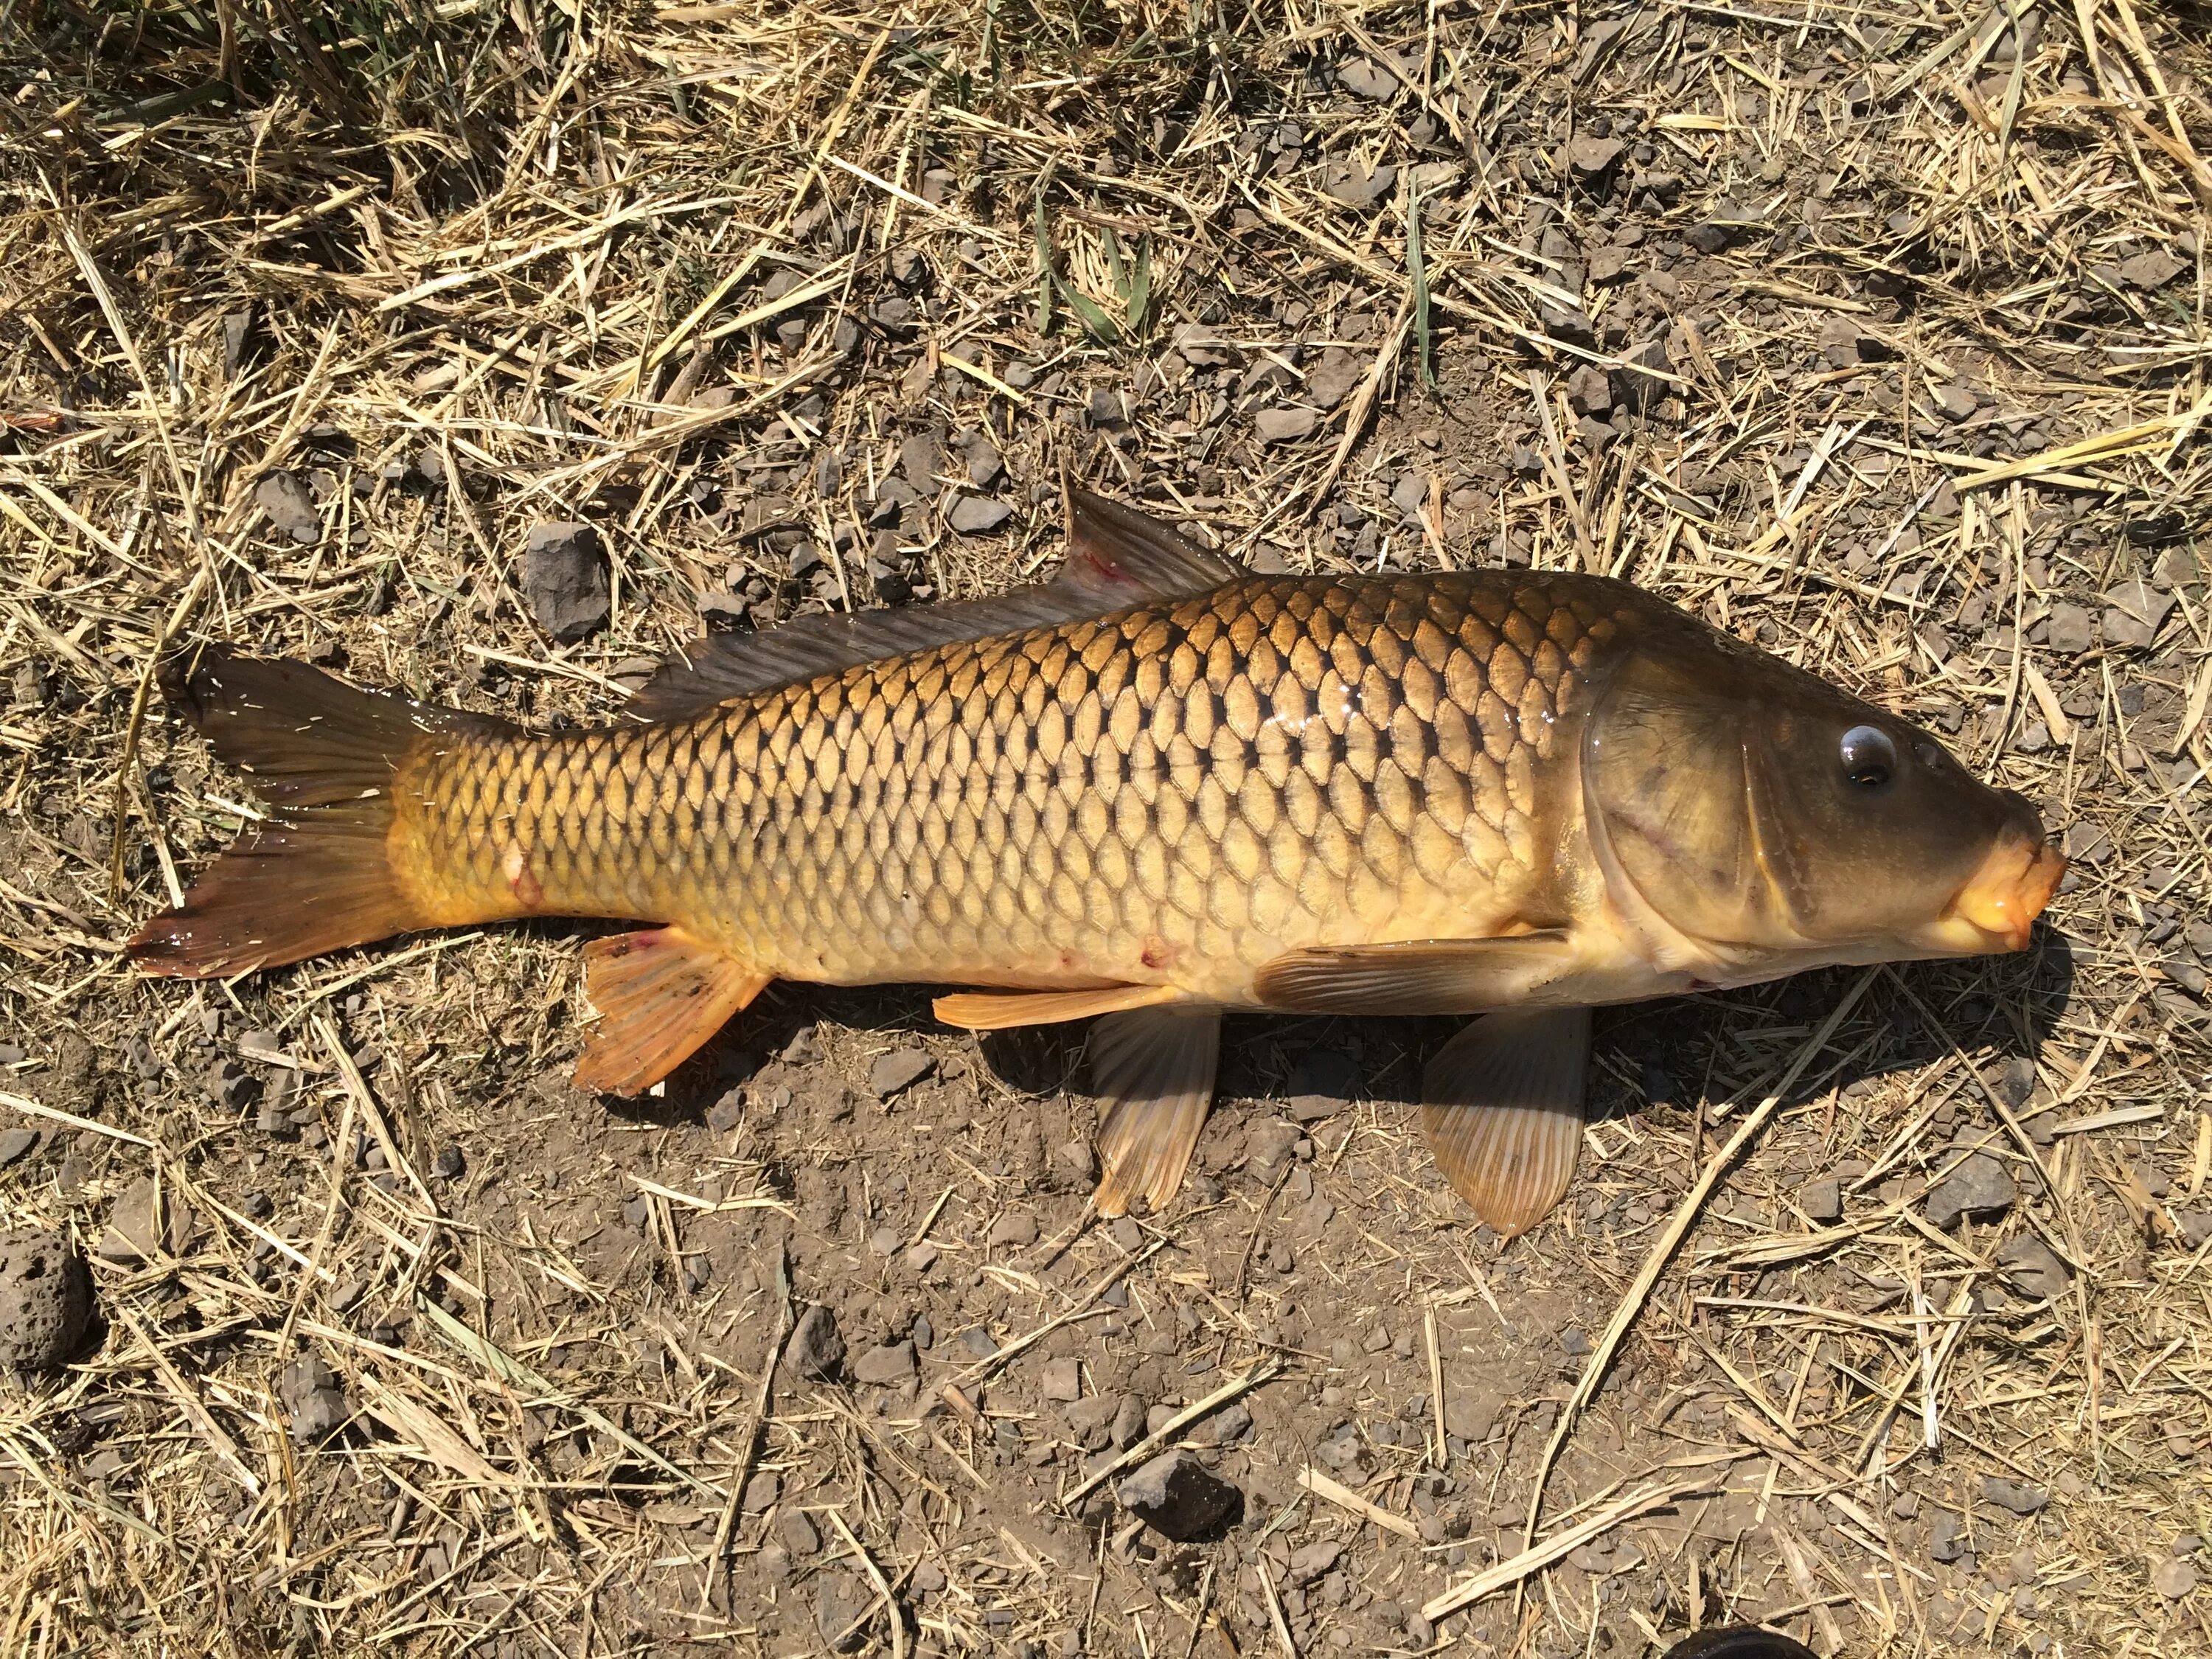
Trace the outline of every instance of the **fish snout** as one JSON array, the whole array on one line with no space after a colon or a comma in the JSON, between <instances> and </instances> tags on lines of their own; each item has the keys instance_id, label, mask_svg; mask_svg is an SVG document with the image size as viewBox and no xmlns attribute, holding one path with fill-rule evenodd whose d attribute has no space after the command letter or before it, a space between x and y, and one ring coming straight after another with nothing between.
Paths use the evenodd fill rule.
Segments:
<instances>
[{"instance_id":1,"label":"fish snout","mask_svg":"<svg viewBox=\"0 0 2212 1659\"><path fill-rule=\"evenodd\" d=\"M1951 902L1943 918L1945 928L1967 952L2016 951L2028 945L2035 920L2043 912L2067 867L2067 861L2037 826L2033 831L2014 828L2000 837L1983 862Z\"/></svg>"}]
</instances>

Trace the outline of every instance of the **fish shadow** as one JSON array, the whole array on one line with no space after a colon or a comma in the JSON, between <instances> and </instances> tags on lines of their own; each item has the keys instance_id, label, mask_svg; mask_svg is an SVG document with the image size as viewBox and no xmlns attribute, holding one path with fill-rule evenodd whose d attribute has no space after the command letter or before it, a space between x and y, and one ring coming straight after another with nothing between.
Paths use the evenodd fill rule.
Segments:
<instances>
[{"instance_id":1,"label":"fish shadow","mask_svg":"<svg viewBox=\"0 0 2212 1659\"><path fill-rule=\"evenodd\" d=\"M2035 1056L2068 1005L2076 968L2066 938L2040 923L2029 950L2014 955L1898 963L1877 972L1844 1030L1870 1029L1837 1064L1834 1047L1804 1067L1780 1103L1785 1108L1897 1072L1922 1070L1957 1047L1983 1064ZM1744 1041L1766 1030L1818 1028L1865 969L1822 969L1741 990L1607 1007L1596 1011L1585 1119L1599 1122L1656 1109L1708 1113L1741 1093ZM1368 1103L1412 1111L1427 1060L1467 1023L1462 1018L1358 1017L1232 1012L1224 1018L1217 1101L1280 1106L1302 1121L1319 1121ZM931 1001L946 988L905 984L846 988L779 981L667 1080L660 1096L600 1097L610 1115L635 1124L668 1127L702 1123L708 1110L824 1021L854 1030L942 1041L951 1030L934 1019ZM1086 1091L1084 1055L1090 1021L977 1033L976 1053L995 1079L1024 1095ZM1774 1067L1754 1062L1748 1087L1764 1088Z\"/></svg>"}]
</instances>

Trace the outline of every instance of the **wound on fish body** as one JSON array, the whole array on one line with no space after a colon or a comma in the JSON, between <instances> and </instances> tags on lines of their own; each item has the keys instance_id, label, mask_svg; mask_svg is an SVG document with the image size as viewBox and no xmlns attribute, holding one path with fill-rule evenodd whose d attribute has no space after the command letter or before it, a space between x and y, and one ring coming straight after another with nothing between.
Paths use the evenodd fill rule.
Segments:
<instances>
[{"instance_id":1,"label":"wound on fish body","mask_svg":"<svg viewBox=\"0 0 2212 1659\"><path fill-rule=\"evenodd\" d=\"M586 945L586 988L599 1016L576 1068L583 1086L631 1093L664 1078L775 979L969 985L935 1004L947 1023L981 1030L1089 1018L1104 1214L1174 1196L1211 1103L1224 1009L1481 1015L1430 1061L1423 1124L1446 1177L1501 1234L1525 1231L1565 1193L1577 1153L1592 1006L1759 981L1813 967L2022 949L2063 867L2027 802L1980 784L1923 732L1615 580L1495 569L1425 575L1253 576L1131 508L1072 490L1068 556L1057 579L988 599L805 618L763 634L708 637L663 667L614 726L554 734L349 687L313 668L198 647L163 666L168 703L254 780L270 811L130 946L144 972L198 977L239 974L406 932L540 915L659 922Z\"/></svg>"}]
</instances>

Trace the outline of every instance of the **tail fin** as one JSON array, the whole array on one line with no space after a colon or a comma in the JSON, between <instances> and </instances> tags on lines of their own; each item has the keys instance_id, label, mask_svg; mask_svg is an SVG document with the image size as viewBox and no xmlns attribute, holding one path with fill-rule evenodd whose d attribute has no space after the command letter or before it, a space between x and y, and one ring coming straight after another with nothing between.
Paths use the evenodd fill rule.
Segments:
<instances>
[{"instance_id":1,"label":"tail fin","mask_svg":"<svg viewBox=\"0 0 2212 1659\"><path fill-rule=\"evenodd\" d=\"M129 952L148 975L197 978L228 976L391 936L427 924L394 876L388 845L394 815L394 773L416 746L439 732L508 731L505 722L353 688L303 663L248 659L216 646L184 653L164 665L161 684L172 711L207 736L218 758L252 775L254 789L274 810L267 820L253 825L187 893L183 908L149 921L131 940Z\"/></svg>"}]
</instances>

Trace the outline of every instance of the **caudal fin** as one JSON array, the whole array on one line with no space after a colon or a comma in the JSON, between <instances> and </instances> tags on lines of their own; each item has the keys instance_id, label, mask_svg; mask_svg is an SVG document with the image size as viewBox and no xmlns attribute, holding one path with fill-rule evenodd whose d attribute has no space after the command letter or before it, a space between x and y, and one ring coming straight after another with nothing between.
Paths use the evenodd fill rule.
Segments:
<instances>
[{"instance_id":1,"label":"caudal fin","mask_svg":"<svg viewBox=\"0 0 2212 1659\"><path fill-rule=\"evenodd\" d=\"M129 952L146 974L195 978L228 976L391 936L428 924L395 877L390 854L395 772L419 746L442 733L507 730L502 721L355 689L305 664L252 659L208 646L185 653L164 665L161 685L173 712L207 736L218 758L245 771L273 811L241 837L188 892L182 908L149 921L130 941Z\"/></svg>"}]
</instances>

